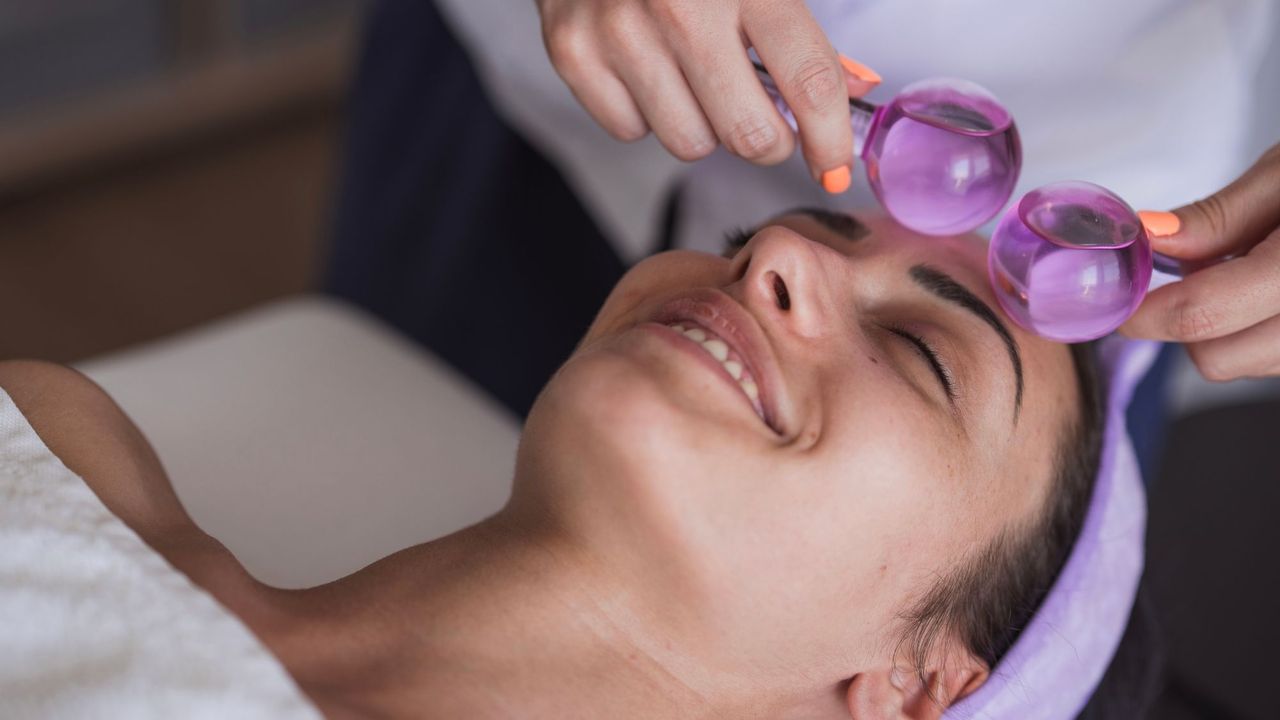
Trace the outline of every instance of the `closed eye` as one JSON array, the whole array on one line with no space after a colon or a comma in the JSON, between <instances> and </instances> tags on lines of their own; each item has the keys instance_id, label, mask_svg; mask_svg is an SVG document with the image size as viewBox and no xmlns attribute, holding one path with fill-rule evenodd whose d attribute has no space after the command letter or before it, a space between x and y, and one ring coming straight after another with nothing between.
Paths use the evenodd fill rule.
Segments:
<instances>
[{"instance_id":1,"label":"closed eye","mask_svg":"<svg viewBox=\"0 0 1280 720\"><path fill-rule=\"evenodd\" d=\"M949 401L955 403L956 393L954 378L951 372L941 360L939 355L929 343L922 337L902 327L892 326L888 330L896 335L908 341L913 347L928 364L942 387Z\"/></svg>"},{"instance_id":2,"label":"closed eye","mask_svg":"<svg viewBox=\"0 0 1280 720\"><path fill-rule=\"evenodd\" d=\"M722 253L725 257L731 257L736 254L738 250L745 246L755 234L755 230L744 228L735 228L725 232L724 237L724 247Z\"/></svg>"}]
</instances>

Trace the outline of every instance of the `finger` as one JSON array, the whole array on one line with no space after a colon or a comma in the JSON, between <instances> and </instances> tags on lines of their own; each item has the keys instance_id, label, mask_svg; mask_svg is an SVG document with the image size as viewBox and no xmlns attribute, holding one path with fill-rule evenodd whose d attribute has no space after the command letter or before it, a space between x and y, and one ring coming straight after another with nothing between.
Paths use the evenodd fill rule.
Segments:
<instances>
[{"instance_id":1,"label":"finger","mask_svg":"<svg viewBox=\"0 0 1280 720\"><path fill-rule=\"evenodd\" d=\"M713 151L718 143L716 134L699 106L685 78L673 61L649 66L643 73L624 69L621 74L631 90L648 125L670 153L681 160L689 162L703 158Z\"/></svg>"},{"instance_id":2,"label":"finger","mask_svg":"<svg viewBox=\"0 0 1280 720\"><path fill-rule=\"evenodd\" d=\"M1127 336L1184 342L1198 342L1235 333L1280 313L1280 230L1252 249L1248 254L1196 272L1179 282L1169 284L1150 293L1136 312L1119 330Z\"/></svg>"},{"instance_id":3,"label":"finger","mask_svg":"<svg viewBox=\"0 0 1280 720\"><path fill-rule=\"evenodd\" d=\"M1165 226L1156 228L1151 241L1155 250L1181 259L1202 260L1246 252L1280 224L1280 145L1276 145L1240 177L1217 193L1173 211L1176 220L1171 220L1163 213L1144 213L1144 222L1152 215Z\"/></svg>"},{"instance_id":4,"label":"finger","mask_svg":"<svg viewBox=\"0 0 1280 720\"><path fill-rule=\"evenodd\" d=\"M599 124L615 139L625 142L632 142L642 139L648 134L650 129L637 104L622 81L614 75L602 73L589 82L577 87L570 85L574 95L593 118Z\"/></svg>"},{"instance_id":5,"label":"finger","mask_svg":"<svg viewBox=\"0 0 1280 720\"><path fill-rule=\"evenodd\" d=\"M751 162L763 165L777 164L790 156L794 149L795 137L767 95L753 67L741 38L734 29L724 26L690 27L685 23L683 32L668 31L667 38L698 102L720 141L731 152Z\"/></svg>"},{"instance_id":6,"label":"finger","mask_svg":"<svg viewBox=\"0 0 1280 720\"><path fill-rule=\"evenodd\" d=\"M757 5L750 14L744 14L744 29L751 44L774 80L797 121L802 150L813 177L819 181L827 172L851 166L853 141L845 70L819 25L802 3L771 0Z\"/></svg>"},{"instance_id":7,"label":"finger","mask_svg":"<svg viewBox=\"0 0 1280 720\"><path fill-rule=\"evenodd\" d=\"M615 41L610 45L611 65L629 89L648 125L671 154L684 161L693 161L704 157L714 150L717 144L716 135L700 107L682 72L657 31L643 18L638 18L625 33L615 33Z\"/></svg>"},{"instance_id":8,"label":"finger","mask_svg":"<svg viewBox=\"0 0 1280 720\"><path fill-rule=\"evenodd\" d=\"M577 29L579 25L562 23L549 30L544 24L544 40L551 63L579 102L599 125L615 138L627 142L638 140L648 134L649 128L639 108L624 83L606 65L589 34Z\"/></svg>"},{"instance_id":9,"label":"finger","mask_svg":"<svg viewBox=\"0 0 1280 720\"><path fill-rule=\"evenodd\" d=\"M1274 316L1258 324L1236 333L1219 338L1187 345L1188 354L1202 375L1210 381L1221 382L1247 377L1280 376L1280 316Z\"/></svg>"}]
</instances>

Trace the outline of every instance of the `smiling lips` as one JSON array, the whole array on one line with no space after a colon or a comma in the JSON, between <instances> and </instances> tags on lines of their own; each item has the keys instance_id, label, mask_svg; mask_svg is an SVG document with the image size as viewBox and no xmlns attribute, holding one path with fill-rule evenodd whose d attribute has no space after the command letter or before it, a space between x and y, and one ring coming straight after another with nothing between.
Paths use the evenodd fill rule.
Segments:
<instances>
[{"instance_id":1,"label":"smiling lips","mask_svg":"<svg viewBox=\"0 0 1280 720\"><path fill-rule=\"evenodd\" d=\"M760 400L759 386L750 370L745 367L742 358L722 339L713 332L688 321L677 322L666 325L698 344L719 363L737 383L763 421L768 422L763 405Z\"/></svg>"},{"instance_id":2,"label":"smiling lips","mask_svg":"<svg viewBox=\"0 0 1280 720\"><path fill-rule=\"evenodd\" d=\"M651 321L664 327L664 332L677 332L676 342L692 342L707 355L705 364L726 381L736 385L762 422L775 434L784 435L776 395L779 391L778 370L768 342L756 318L735 300L722 291L712 288L702 288L670 301L660 308Z\"/></svg>"}]
</instances>

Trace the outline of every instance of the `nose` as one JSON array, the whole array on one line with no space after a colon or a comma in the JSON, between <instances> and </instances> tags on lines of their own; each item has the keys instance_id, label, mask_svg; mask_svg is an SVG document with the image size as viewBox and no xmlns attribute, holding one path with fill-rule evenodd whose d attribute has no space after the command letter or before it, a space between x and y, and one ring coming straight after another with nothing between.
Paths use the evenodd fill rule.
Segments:
<instances>
[{"instance_id":1,"label":"nose","mask_svg":"<svg viewBox=\"0 0 1280 720\"><path fill-rule=\"evenodd\" d=\"M817 338L832 327L835 287L831 273L838 271L843 256L829 248L785 227L769 226L757 233L735 257L733 270L741 289L743 303L760 318L770 318L774 324L783 326L796 335L807 338Z\"/></svg>"}]
</instances>

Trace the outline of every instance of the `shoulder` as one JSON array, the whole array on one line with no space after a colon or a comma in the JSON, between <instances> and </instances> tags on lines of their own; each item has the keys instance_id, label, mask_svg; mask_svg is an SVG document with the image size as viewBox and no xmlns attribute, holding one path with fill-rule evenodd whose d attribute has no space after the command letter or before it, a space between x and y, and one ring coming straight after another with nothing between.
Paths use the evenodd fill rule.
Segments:
<instances>
[{"instance_id":1,"label":"shoulder","mask_svg":"<svg viewBox=\"0 0 1280 720\"><path fill-rule=\"evenodd\" d=\"M0 384L44 443L69 469L80 477L109 509L153 546L172 536L183 534L194 527L178 499L156 455L142 433L104 390L86 376L70 368L46 361L0 361Z\"/></svg>"},{"instance_id":2,"label":"shoulder","mask_svg":"<svg viewBox=\"0 0 1280 720\"><path fill-rule=\"evenodd\" d=\"M154 550L247 622L260 616L264 591L222 544L198 528L182 506L156 454L140 430L102 388L75 369L40 361L0 361L0 384L47 447L96 494L103 504Z\"/></svg>"}]
</instances>

